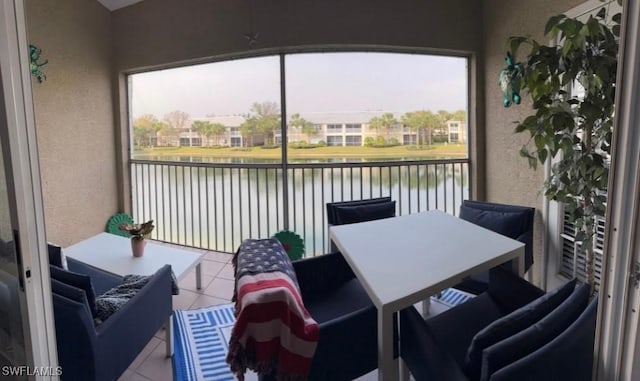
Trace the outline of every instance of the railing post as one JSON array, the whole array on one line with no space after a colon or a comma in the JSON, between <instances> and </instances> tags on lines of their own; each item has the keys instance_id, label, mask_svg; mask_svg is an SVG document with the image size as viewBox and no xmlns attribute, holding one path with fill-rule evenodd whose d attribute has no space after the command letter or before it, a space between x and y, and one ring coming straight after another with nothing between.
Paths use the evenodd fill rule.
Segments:
<instances>
[{"instance_id":1,"label":"railing post","mask_svg":"<svg viewBox=\"0 0 640 381\"><path fill-rule=\"evenodd\" d=\"M288 180L288 153L287 140L288 142L287 133L287 115L285 102L281 102L281 151L282 155L281 158L282 172L283 208L283 226L285 230L289 230L289 223ZM286 99L285 65L285 55L280 53L280 76L281 86L280 84L281 95L280 99L282 100Z\"/></svg>"}]
</instances>

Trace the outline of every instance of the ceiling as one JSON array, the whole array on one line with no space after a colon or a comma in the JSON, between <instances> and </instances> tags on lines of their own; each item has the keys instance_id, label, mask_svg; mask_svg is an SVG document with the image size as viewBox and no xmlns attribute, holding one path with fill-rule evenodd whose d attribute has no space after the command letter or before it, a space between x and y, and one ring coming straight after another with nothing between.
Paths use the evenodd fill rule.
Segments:
<instances>
[{"instance_id":1,"label":"ceiling","mask_svg":"<svg viewBox=\"0 0 640 381\"><path fill-rule=\"evenodd\" d=\"M111 11L131 5L138 2L142 1L144 0L98 0L99 2Z\"/></svg>"}]
</instances>

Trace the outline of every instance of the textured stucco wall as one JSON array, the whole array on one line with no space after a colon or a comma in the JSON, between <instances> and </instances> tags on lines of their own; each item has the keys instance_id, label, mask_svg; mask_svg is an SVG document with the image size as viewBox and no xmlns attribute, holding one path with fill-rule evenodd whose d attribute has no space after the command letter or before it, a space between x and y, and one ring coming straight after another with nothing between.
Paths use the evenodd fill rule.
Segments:
<instances>
[{"instance_id":1,"label":"textured stucco wall","mask_svg":"<svg viewBox=\"0 0 640 381\"><path fill-rule=\"evenodd\" d=\"M476 0L425 1L405 0L349 0L345 1L289 0L258 1L252 0L194 0L186 1L164 0L147 0L114 12L115 65L118 71L249 51L247 41L243 35L250 30L250 14L253 14L253 30L260 33L256 49L261 49L329 44L361 44L418 47L464 51L477 51L481 40L479 16L482 3Z\"/></svg>"},{"instance_id":2,"label":"textured stucco wall","mask_svg":"<svg viewBox=\"0 0 640 381\"><path fill-rule=\"evenodd\" d=\"M506 40L509 36L520 35L530 35L542 42L546 42L543 36L544 28L549 17L565 12L584 1L582 0L530 0L524 1L484 0L483 18L484 28L484 71L485 85L484 92L485 112L486 196L487 201L531 206L537 208L534 243L535 259L533 277L538 282L541 273L542 257L541 250L543 228L540 211L543 205L543 195L541 189L544 179L544 169L539 166L537 170L530 169L526 159L519 157L519 150L528 140L528 134L515 134L513 122L523 119L532 113L531 103L525 93L522 105L506 108L502 107L502 94L497 82L498 73L504 66L504 55L506 51ZM518 57L524 60L525 48Z\"/></svg>"},{"instance_id":3,"label":"textured stucco wall","mask_svg":"<svg viewBox=\"0 0 640 381\"><path fill-rule=\"evenodd\" d=\"M26 13L29 42L43 49L43 58L50 62L44 69L48 79L41 84L33 82L34 103L45 215L47 239L64 246L104 230L107 218L117 210L115 148L112 85L112 64L111 16L108 10L96 1L82 0L26 0Z\"/></svg>"}]
</instances>

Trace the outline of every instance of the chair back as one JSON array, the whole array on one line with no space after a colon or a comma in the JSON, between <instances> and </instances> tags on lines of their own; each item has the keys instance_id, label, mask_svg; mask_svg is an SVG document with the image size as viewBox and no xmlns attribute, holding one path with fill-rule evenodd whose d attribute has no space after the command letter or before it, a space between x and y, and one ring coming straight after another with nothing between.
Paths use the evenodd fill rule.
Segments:
<instances>
[{"instance_id":1,"label":"chair back","mask_svg":"<svg viewBox=\"0 0 640 381\"><path fill-rule=\"evenodd\" d=\"M395 201L392 201L390 196L369 199L348 201L335 202L326 204L327 216L327 221L329 225L339 225L391 217L395 216Z\"/></svg>"},{"instance_id":2,"label":"chair back","mask_svg":"<svg viewBox=\"0 0 640 381\"><path fill-rule=\"evenodd\" d=\"M595 297L577 319L564 331L553 340L534 352L519 360L512 363L493 374L490 381L500 381L519 380L528 381L548 379L584 381L590 381L592 377L593 356L598 298Z\"/></svg>"},{"instance_id":3,"label":"chair back","mask_svg":"<svg viewBox=\"0 0 640 381\"><path fill-rule=\"evenodd\" d=\"M535 209L530 207L517 206L477 201L464 200L460 208L459 217L465 220L521 242L525 244L525 272L528 271L533 263L533 230Z\"/></svg>"},{"instance_id":4,"label":"chair back","mask_svg":"<svg viewBox=\"0 0 640 381\"><path fill-rule=\"evenodd\" d=\"M88 379L97 379L97 367L96 338L92 317L85 300L83 304L54 292L52 294L55 320L56 337L59 361L64 370L64 379L75 380Z\"/></svg>"},{"instance_id":5,"label":"chair back","mask_svg":"<svg viewBox=\"0 0 640 381\"><path fill-rule=\"evenodd\" d=\"M328 226L339 225L375 220L384 218L395 217L395 202L389 197L376 198L360 200L336 202L326 204ZM330 251L335 252L339 250L331 240L330 245Z\"/></svg>"}]
</instances>

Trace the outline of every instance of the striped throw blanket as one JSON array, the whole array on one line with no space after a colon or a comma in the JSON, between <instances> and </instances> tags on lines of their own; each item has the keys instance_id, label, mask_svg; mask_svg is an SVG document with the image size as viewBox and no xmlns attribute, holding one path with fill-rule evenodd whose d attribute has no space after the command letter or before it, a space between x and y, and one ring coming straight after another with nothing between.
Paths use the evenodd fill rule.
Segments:
<instances>
[{"instance_id":1,"label":"striped throw blanket","mask_svg":"<svg viewBox=\"0 0 640 381\"><path fill-rule=\"evenodd\" d=\"M318 336L318 326L304 307L295 275L291 262L279 241L275 239L244 240L232 261L236 270L236 282L234 295L236 320L230 340L227 361L239 380L243 381L246 370L250 369L262 374L274 374L277 380L294 381L306 379L317 344Z\"/></svg>"}]
</instances>

